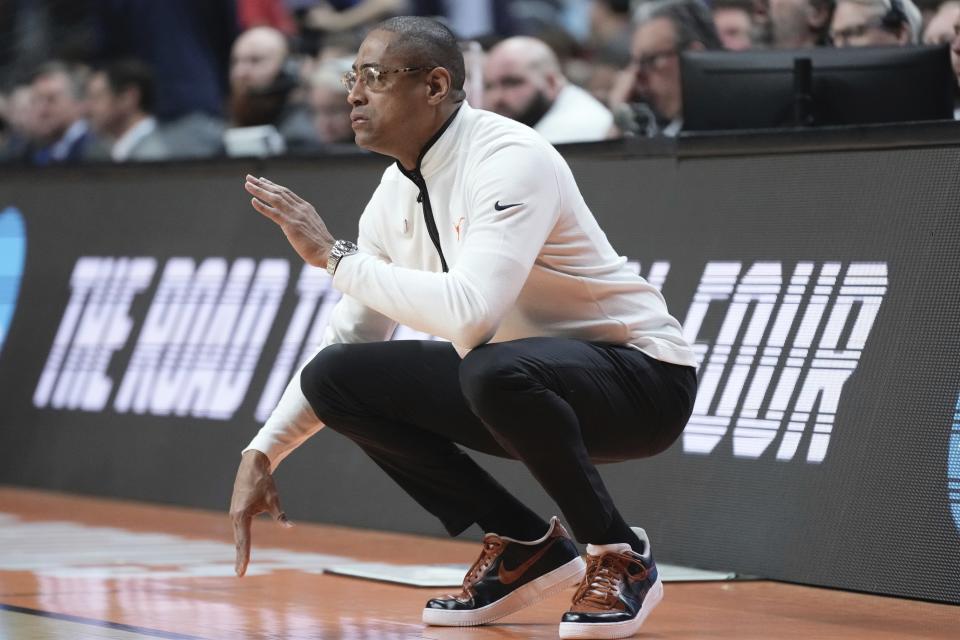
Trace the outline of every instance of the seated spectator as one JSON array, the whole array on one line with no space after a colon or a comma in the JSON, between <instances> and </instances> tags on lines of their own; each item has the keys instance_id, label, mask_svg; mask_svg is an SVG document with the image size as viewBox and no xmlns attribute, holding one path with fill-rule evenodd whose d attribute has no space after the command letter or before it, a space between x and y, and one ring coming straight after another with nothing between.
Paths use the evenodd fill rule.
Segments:
<instances>
[{"instance_id":1,"label":"seated spectator","mask_svg":"<svg viewBox=\"0 0 960 640\"><path fill-rule=\"evenodd\" d=\"M921 13L912 0L838 0L831 22L831 35L834 45L838 47L903 46L918 44L922 23Z\"/></svg>"},{"instance_id":2,"label":"seated spectator","mask_svg":"<svg viewBox=\"0 0 960 640\"><path fill-rule=\"evenodd\" d=\"M89 125L83 117L86 68L71 67L57 60L44 65L34 74L30 85L31 95L31 105L34 113L33 136L25 153L25 160L36 166L76 163L82 159L90 139Z\"/></svg>"},{"instance_id":3,"label":"seated spectator","mask_svg":"<svg viewBox=\"0 0 960 640\"><path fill-rule=\"evenodd\" d=\"M112 0L91 3L96 27L96 54L99 61L132 58L141 60L152 69L156 89L154 114L158 119L171 152L178 158L204 158L222 154L224 125L223 111L226 100L230 46L237 34L237 0Z\"/></svg>"},{"instance_id":4,"label":"seated spectator","mask_svg":"<svg viewBox=\"0 0 960 640\"><path fill-rule=\"evenodd\" d=\"M171 156L168 146L158 129L158 122L152 115L154 100L154 87L152 73L143 63L133 60L124 60L111 63L92 75L87 86L87 106L90 123L98 139L105 144L104 155L99 157L93 153L87 155L89 159L108 159L115 162L164 160Z\"/></svg>"},{"instance_id":5,"label":"seated spectator","mask_svg":"<svg viewBox=\"0 0 960 640\"><path fill-rule=\"evenodd\" d=\"M679 53L687 50L720 49L721 45L710 10L701 0L655 0L640 5L634 17L634 30L632 42L632 61L611 99L618 114L618 126L627 133L649 135L657 133L667 136L676 136L682 128L682 98ZM650 121L651 114L656 120Z\"/></svg>"},{"instance_id":6,"label":"seated spectator","mask_svg":"<svg viewBox=\"0 0 960 640\"><path fill-rule=\"evenodd\" d=\"M949 44L955 38L954 25L960 15L960 0L948 0L939 5L927 25L922 38L923 44L930 45Z\"/></svg>"},{"instance_id":7,"label":"seated spectator","mask_svg":"<svg viewBox=\"0 0 960 640\"><path fill-rule=\"evenodd\" d=\"M582 87L601 102L606 103L611 90L615 84L620 71L629 63L630 38L632 33L630 0L592 0L589 6L588 21L589 29L582 54L565 61L562 65L565 76L575 84Z\"/></svg>"},{"instance_id":8,"label":"seated spectator","mask_svg":"<svg viewBox=\"0 0 960 640\"><path fill-rule=\"evenodd\" d=\"M769 0L769 14L772 42L772 47L782 49L795 49L830 45L829 30L835 0Z\"/></svg>"},{"instance_id":9,"label":"seated spectator","mask_svg":"<svg viewBox=\"0 0 960 640\"><path fill-rule=\"evenodd\" d=\"M233 44L230 72L230 116L232 127L274 126L282 139L286 150L300 150L315 145L315 136L307 107L293 99L293 94L299 86L300 79L294 63L290 58L287 41L282 33L270 27L256 27L241 34Z\"/></svg>"},{"instance_id":10,"label":"seated spectator","mask_svg":"<svg viewBox=\"0 0 960 640\"><path fill-rule=\"evenodd\" d=\"M607 138L613 126L613 116L606 107L584 90L568 82L561 71L557 57L543 41L529 37L513 37L501 42L490 51L484 64L484 108L531 126L552 143L595 141Z\"/></svg>"},{"instance_id":11,"label":"seated spectator","mask_svg":"<svg viewBox=\"0 0 960 640\"><path fill-rule=\"evenodd\" d=\"M351 69L352 59L341 59L324 61L310 77L309 102L313 117L313 123L316 135L320 143L326 145L350 144L352 149L354 137L350 115L352 107L347 99L348 93L342 81L342 75Z\"/></svg>"},{"instance_id":12,"label":"seated spectator","mask_svg":"<svg viewBox=\"0 0 960 640\"><path fill-rule=\"evenodd\" d=\"M746 50L753 47L753 33L754 27L752 19L753 4L752 0L714 0L711 6L715 26L724 49L735 51Z\"/></svg>"},{"instance_id":13,"label":"seated spectator","mask_svg":"<svg viewBox=\"0 0 960 640\"><path fill-rule=\"evenodd\" d=\"M23 84L13 88L5 98L1 116L6 126L6 130L2 145L0 145L0 162L14 160L23 158L31 139L35 139L35 118L32 105L31 89L29 85Z\"/></svg>"}]
</instances>

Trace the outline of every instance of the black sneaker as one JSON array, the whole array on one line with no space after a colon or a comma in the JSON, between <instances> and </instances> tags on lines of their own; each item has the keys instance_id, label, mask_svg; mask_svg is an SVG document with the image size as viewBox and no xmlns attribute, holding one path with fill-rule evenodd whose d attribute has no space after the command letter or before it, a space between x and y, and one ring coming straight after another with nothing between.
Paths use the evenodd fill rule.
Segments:
<instances>
[{"instance_id":1,"label":"black sneaker","mask_svg":"<svg viewBox=\"0 0 960 640\"><path fill-rule=\"evenodd\" d=\"M482 553L464 577L461 594L431 599L423 610L423 622L430 625L447 626L471 626L489 623L506 616L568 587L576 586L584 575L585 565L569 535L555 516L546 534L540 539L529 542L519 541L489 533L484 536Z\"/></svg>"},{"instance_id":2,"label":"black sneaker","mask_svg":"<svg viewBox=\"0 0 960 640\"><path fill-rule=\"evenodd\" d=\"M634 526L633 530L644 544L644 554L639 554L632 550L629 544L587 545L587 572L574 597L571 608L563 617L559 629L560 639L602 639L625 638L637 632L646 618L663 597L663 587L650 548L649 540L644 530Z\"/></svg>"}]
</instances>

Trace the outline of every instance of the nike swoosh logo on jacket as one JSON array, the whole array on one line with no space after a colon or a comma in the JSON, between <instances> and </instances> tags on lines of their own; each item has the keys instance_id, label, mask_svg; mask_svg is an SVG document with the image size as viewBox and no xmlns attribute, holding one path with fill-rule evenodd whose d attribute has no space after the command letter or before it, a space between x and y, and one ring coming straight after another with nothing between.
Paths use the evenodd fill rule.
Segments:
<instances>
[{"instance_id":1,"label":"nike swoosh logo on jacket","mask_svg":"<svg viewBox=\"0 0 960 640\"><path fill-rule=\"evenodd\" d=\"M425 183L439 244L450 272L443 273L438 249L428 232L418 186L394 164L387 169L359 221L359 252L340 262L332 285L344 294L333 311L323 345L387 339L398 323L451 341L461 356L480 344L537 336L555 336L629 345L659 360L696 367L695 355L683 337L679 322L669 314L661 293L633 271L614 250L581 195L573 175L563 157L535 131L519 123L464 103L422 158L418 173ZM279 460L319 427L297 384L290 384L277 409L250 446ZM465 217L464 233L458 239L457 222ZM496 203L517 204L497 211Z\"/></svg>"}]
</instances>

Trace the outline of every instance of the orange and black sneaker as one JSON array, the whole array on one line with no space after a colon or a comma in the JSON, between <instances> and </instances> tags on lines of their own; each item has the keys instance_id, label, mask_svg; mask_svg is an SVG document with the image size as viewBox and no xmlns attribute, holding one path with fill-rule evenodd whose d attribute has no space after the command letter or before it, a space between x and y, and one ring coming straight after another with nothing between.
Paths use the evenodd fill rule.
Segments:
<instances>
[{"instance_id":1,"label":"orange and black sneaker","mask_svg":"<svg viewBox=\"0 0 960 640\"><path fill-rule=\"evenodd\" d=\"M663 597L663 586L650 549L649 540L644 529L632 528L644 545L644 554L637 553L627 544L587 545L587 571L573 599L572 608L563 616L559 629L559 637L566 639L609 639L629 637L638 631L646 618Z\"/></svg>"},{"instance_id":2,"label":"orange and black sneaker","mask_svg":"<svg viewBox=\"0 0 960 640\"><path fill-rule=\"evenodd\" d=\"M584 575L585 565L569 535L557 518L553 516L547 533L541 538L531 542L520 541L490 533L484 536L482 553L464 577L461 594L430 599L423 610L423 622L430 625L447 626L470 626L486 624L504 617L568 587L576 586Z\"/></svg>"}]
</instances>

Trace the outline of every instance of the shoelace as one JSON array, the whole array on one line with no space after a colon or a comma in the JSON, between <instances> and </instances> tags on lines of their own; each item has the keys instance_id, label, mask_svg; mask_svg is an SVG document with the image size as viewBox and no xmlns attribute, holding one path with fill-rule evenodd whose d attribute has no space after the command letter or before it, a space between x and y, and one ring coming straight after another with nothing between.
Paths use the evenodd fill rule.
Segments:
<instances>
[{"instance_id":1,"label":"shoelace","mask_svg":"<svg viewBox=\"0 0 960 640\"><path fill-rule=\"evenodd\" d=\"M483 544L483 548L479 557L470 568L466 574L462 584L464 592L467 593L470 587L474 584L479 581L498 555L500 550L503 546L503 541L497 537L489 536L484 539Z\"/></svg>"},{"instance_id":2,"label":"shoelace","mask_svg":"<svg viewBox=\"0 0 960 640\"><path fill-rule=\"evenodd\" d=\"M632 551L626 551L621 553L610 552L597 556L588 556L586 573L583 581L573 599L573 605L585 602L602 607L609 607L614 603L620 594L622 581L630 566L637 563L645 572L647 567L641 562L641 556Z\"/></svg>"}]
</instances>

